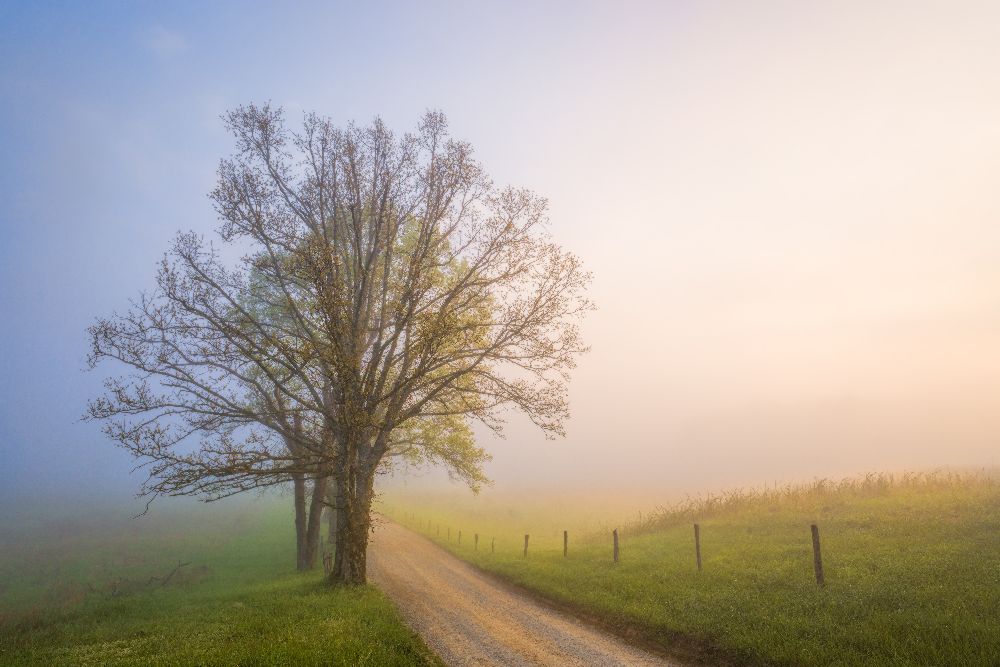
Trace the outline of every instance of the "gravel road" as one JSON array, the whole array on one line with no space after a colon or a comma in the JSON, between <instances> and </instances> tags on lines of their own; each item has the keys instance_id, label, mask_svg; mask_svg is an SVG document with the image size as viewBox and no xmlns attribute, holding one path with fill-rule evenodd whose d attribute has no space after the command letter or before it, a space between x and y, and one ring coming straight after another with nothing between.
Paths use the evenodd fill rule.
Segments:
<instances>
[{"instance_id":1,"label":"gravel road","mask_svg":"<svg viewBox=\"0 0 1000 667\"><path fill-rule=\"evenodd\" d=\"M369 551L369 573L373 581L394 600L407 622L449 666L480 665L560 665L600 666L605 665L672 665L663 658L632 646L617 638L518 593L478 571L421 536L383 518L372 538Z\"/></svg>"}]
</instances>

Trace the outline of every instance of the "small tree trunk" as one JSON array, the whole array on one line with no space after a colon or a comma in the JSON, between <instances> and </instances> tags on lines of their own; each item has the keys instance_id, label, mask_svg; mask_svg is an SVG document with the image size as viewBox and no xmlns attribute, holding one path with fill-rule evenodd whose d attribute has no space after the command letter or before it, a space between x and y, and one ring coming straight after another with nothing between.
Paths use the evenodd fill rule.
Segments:
<instances>
[{"instance_id":1,"label":"small tree trunk","mask_svg":"<svg viewBox=\"0 0 1000 667\"><path fill-rule=\"evenodd\" d=\"M315 567L318 557L320 544L321 520L325 497L326 476L318 476L314 479L312 495L310 503L308 521L306 531L306 550L305 559L308 570Z\"/></svg>"},{"instance_id":2,"label":"small tree trunk","mask_svg":"<svg viewBox=\"0 0 1000 667\"><path fill-rule=\"evenodd\" d=\"M295 513L296 543L296 569L300 571L309 569L308 561L306 501L306 480L302 474L294 474L293 479L294 507Z\"/></svg>"},{"instance_id":3,"label":"small tree trunk","mask_svg":"<svg viewBox=\"0 0 1000 667\"><path fill-rule=\"evenodd\" d=\"M331 477L327 482L326 496L327 514L328 532L327 541L332 544L335 543L337 526L337 514L336 510L337 502L336 484L335 479Z\"/></svg>"}]
</instances>

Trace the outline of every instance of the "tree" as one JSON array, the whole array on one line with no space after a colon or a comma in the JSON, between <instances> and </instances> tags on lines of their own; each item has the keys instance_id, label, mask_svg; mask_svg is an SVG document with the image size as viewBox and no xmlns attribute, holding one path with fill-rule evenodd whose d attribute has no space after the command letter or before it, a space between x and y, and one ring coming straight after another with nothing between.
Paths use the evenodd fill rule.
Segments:
<instances>
[{"instance_id":1,"label":"tree","mask_svg":"<svg viewBox=\"0 0 1000 667\"><path fill-rule=\"evenodd\" d=\"M576 257L552 242L545 231L546 202L528 190L494 187L466 143L450 139L443 114L426 113L416 133L397 137L377 118L370 126L341 129L314 114L306 115L301 132L287 129L280 108L249 106L230 111L225 122L237 141L237 153L221 162L212 196L221 219L220 240L246 253L231 269L216 249L193 234L181 234L161 266L156 294L142 297L125 316L101 320L91 328L93 364L108 356L126 364L131 372L108 383L108 393L91 403L90 416L105 420L105 430L151 467L146 492L219 496L271 484L299 473L333 481L336 521L334 583L363 583L375 476L396 455L440 463L472 486L482 483L485 453L473 440L471 424L476 421L501 434L507 410L520 410L550 438L563 433L569 372L584 349L577 322L592 307L585 294L590 278Z\"/></svg>"}]
</instances>

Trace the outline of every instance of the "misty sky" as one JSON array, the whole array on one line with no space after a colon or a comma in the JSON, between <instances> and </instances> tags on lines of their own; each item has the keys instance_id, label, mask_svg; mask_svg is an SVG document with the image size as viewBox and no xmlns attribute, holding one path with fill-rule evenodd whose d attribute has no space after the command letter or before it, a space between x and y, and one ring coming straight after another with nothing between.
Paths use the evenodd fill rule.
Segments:
<instances>
[{"instance_id":1,"label":"misty sky","mask_svg":"<svg viewBox=\"0 0 1000 667\"><path fill-rule=\"evenodd\" d=\"M180 228L211 234L217 223L208 198L217 162L232 149L218 115L241 103L273 101L295 118L314 109L341 123L381 116L398 131L409 130L428 107L446 111L456 136L468 140L497 182L529 187L550 198L553 236L582 257L596 276L592 294L599 307L584 326L592 348L573 378L568 439L549 443L516 417L505 441L489 442L497 487L635 483L677 491L877 470L998 464L1000 416L1000 4L991 2L320 3L299 5L242 3L5 3L0 7L0 500L50 490L134 490L130 460L80 417L103 372L85 373L86 326L151 285L157 261Z\"/></svg>"}]
</instances>

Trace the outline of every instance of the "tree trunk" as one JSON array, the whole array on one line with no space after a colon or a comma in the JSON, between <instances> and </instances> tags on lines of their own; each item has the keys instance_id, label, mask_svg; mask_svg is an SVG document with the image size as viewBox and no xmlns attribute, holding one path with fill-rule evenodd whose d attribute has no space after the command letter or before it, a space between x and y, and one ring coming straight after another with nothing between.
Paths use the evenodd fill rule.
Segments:
<instances>
[{"instance_id":1,"label":"tree trunk","mask_svg":"<svg viewBox=\"0 0 1000 667\"><path fill-rule=\"evenodd\" d=\"M342 520L338 522L338 529L336 547L336 555L333 570L330 577L331 582L342 585L361 585L366 583L366 564L367 550L370 526L370 517L367 509L358 507L355 511L342 515Z\"/></svg>"},{"instance_id":2,"label":"tree trunk","mask_svg":"<svg viewBox=\"0 0 1000 667\"><path fill-rule=\"evenodd\" d=\"M325 476L317 476L313 482L313 487L305 538L306 545L305 560L308 569L312 569L316 564L320 548L321 519L326 492L325 488L327 479Z\"/></svg>"},{"instance_id":3,"label":"tree trunk","mask_svg":"<svg viewBox=\"0 0 1000 667\"><path fill-rule=\"evenodd\" d=\"M296 569L300 571L306 570L310 567L308 563L306 500L306 480L302 474L294 474L293 479L296 539Z\"/></svg>"},{"instance_id":4,"label":"tree trunk","mask_svg":"<svg viewBox=\"0 0 1000 667\"><path fill-rule=\"evenodd\" d=\"M335 479L332 477L327 479L326 500L326 505L328 528L328 535L327 539L330 544L335 544L336 540L337 522L337 494L336 489L337 487Z\"/></svg>"},{"instance_id":5,"label":"tree trunk","mask_svg":"<svg viewBox=\"0 0 1000 667\"><path fill-rule=\"evenodd\" d=\"M339 585L361 585L366 583L366 559L371 520L370 514L374 476L373 471L363 470L359 472L357 464L342 467L338 471L336 478L337 495L336 506L337 517L336 526L335 558L332 571L329 578L332 583Z\"/></svg>"}]
</instances>

